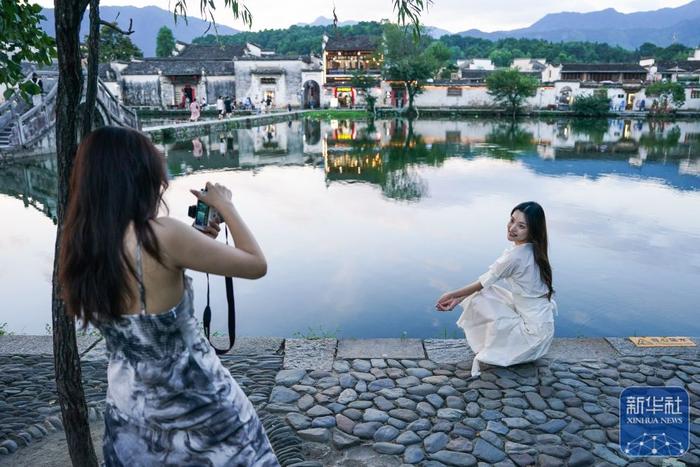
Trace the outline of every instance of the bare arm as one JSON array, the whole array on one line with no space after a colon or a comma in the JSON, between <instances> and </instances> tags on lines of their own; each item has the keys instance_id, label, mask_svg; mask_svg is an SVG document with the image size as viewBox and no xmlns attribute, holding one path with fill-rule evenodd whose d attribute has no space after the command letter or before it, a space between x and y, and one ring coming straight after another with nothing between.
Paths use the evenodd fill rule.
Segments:
<instances>
[{"instance_id":1,"label":"bare arm","mask_svg":"<svg viewBox=\"0 0 700 467\"><path fill-rule=\"evenodd\" d=\"M483 289L482 285L478 280L471 283L461 288L451 292L447 292L450 298L458 298L463 299Z\"/></svg>"},{"instance_id":2,"label":"bare arm","mask_svg":"<svg viewBox=\"0 0 700 467\"><path fill-rule=\"evenodd\" d=\"M440 311L449 311L451 310L467 297L483 289L482 285L479 281L475 281L462 288L444 294L437 300L436 309Z\"/></svg>"},{"instance_id":3,"label":"bare arm","mask_svg":"<svg viewBox=\"0 0 700 467\"><path fill-rule=\"evenodd\" d=\"M225 195L226 188L207 184L208 194L205 196L198 194L200 198L217 209L230 231L235 246L227 245L215 240L186 224L170 218L159 219L158 224L164 228L162 237L169 261L175 267L220 275L256 279L266 275L267 264L262 250L233 205Z\"/></svg>"}]
</instances>

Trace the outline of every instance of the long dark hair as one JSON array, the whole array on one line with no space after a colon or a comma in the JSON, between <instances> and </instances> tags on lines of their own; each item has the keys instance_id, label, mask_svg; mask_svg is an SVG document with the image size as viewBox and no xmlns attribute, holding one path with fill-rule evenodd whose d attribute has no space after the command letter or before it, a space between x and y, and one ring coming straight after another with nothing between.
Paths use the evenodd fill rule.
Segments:
<instances>
[{"instance_id":1,"label":"long dark hair","mask_svg":"<svg viewBox=\"0 0 700 467\"><path fill-rule=\"evenodd\" d=\"M162 199L162 194L168 185L164 158L147 137L135 130L113 127L104 127L91 132L79 146L71 174L69 198L60 246L59 277L62 297L66 303L69 314L82 320L83 324L113 321L125 312L135 299L128 285L128 275L137 276L125 250L124 238L128 225L132 223L137 239L148 253L158 261L162 262L160 247L149 221L156 218Z\"/></svg>"},{"instance_id":2,"label":"long dark hair","mask_svg":"<svg viewBox=\"0 0 700 467\"><path fill-rule=\"evenodd\" d=\"M529 240L533 245L534 259L539 268L542 281L547 285L549 291L547 297L550 301L554 292L553 285L552 271L548 257L548 239L545 214L543 208L536 202L531 201L521 203L514 207L511 212L511 216L515 211L520 211L525 215L527 223L529 235Z\"/></svg>"}]
</instances>

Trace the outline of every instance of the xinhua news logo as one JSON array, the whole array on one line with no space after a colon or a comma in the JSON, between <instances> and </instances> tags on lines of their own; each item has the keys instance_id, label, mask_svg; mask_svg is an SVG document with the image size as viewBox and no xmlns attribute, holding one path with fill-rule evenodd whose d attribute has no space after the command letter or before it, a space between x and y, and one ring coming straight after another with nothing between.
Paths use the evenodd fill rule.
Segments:
<instances>
[{"instance_id":1,"label":"xinhua news logo","mask_svg":"<svg viewBox=\"0 0 700 467\"><path fill-rule=\"evenodd\" d=\"M624 389L620 395L620 433L619 440L621 451L628 456L633 457L644 456L665 456L680 457L687 451L689 443L689 397L687 391L681 387L630 387Z\"/></svg>"}]
</instances>

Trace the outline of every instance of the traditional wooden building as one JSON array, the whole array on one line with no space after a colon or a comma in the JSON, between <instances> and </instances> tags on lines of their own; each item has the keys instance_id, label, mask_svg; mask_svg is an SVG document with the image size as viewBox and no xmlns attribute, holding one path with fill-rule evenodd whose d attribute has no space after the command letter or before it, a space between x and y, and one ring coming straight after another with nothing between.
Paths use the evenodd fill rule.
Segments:
<instances>
[{"instance_id":1,"label":"traditional wooden building","mask_svg":"<svg viewBox=\"0 0 700 467\"><path fill-rule=\"evenodd\" d=\"M219 96L229 96L238 103L250 101L256 107L263 105L280 108L307 106L320 107L320 88L323 82L321 58L314 56L280 56L251 43L244 45L187 45L179 44L172 57L160 58L148 58L131 62L121 72L121 96L126 105L141 107L183 108L193 100L201 101L204 96L208 105L213 105Z\"/></svg>"},{"instance_id":2,"label":"traditional wooden building","mask_svg":"<svg viewBox=\"0 0 700 467\"><path fill-rule=\"evenodd\" d=\"M641 84L647 80L647 70L638 64L616 63L591 64L564 63L561 67L561 80L568 81L579 81L584 82L589 81L601 83L630 83Z\"/></svg>"},{"instance_id":3,"label":"traditional wooden building","mask_svg":"<svg viewBox=\"0 0 700 467\"><path fill-rule=\"evenodd\" d=\"M383 62L383 57L379 50L379 44L377 39L369 36L332 37L324 36L323 54L324 76L324 100L331 106L349 107L360 104L364 89L358 89L352 84L353 75L363 75L371 81L377 81L377 87L381 76L381 69Z\"/></svg>"}]
</instances>

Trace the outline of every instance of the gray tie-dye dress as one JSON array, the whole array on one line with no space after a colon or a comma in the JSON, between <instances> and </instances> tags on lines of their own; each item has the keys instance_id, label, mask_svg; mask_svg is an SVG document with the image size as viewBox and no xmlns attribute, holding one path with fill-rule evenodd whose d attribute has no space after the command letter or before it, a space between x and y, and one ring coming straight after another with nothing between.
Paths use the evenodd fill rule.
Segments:
<instances>
[{"instance_id":1,"label":"gray tie-dye dress","mask_svg":"<svg viewBox=\"0 0 700 467\"><path fill-rule=\"evenodd\" d=\"M181 302L168 312L157 314L123 315L121 319L99 326L104 337L109 358L103 449L106 466L279 466L260 421L251 403L219 359L199 328L193 312L193 295L190 277L185 276L185 290ZM137 271L141 277L140 246L137 250ZM145 292L141 284L141 309L145 311Z\"/></svg>"}]
</instances>

